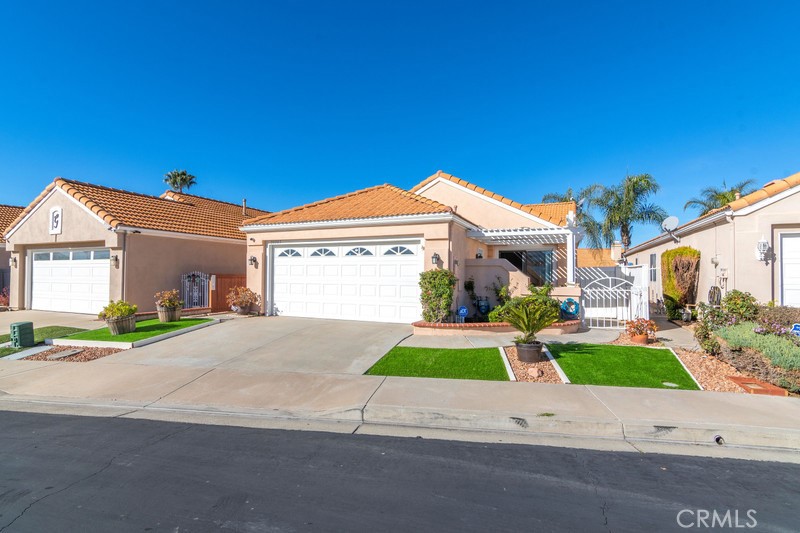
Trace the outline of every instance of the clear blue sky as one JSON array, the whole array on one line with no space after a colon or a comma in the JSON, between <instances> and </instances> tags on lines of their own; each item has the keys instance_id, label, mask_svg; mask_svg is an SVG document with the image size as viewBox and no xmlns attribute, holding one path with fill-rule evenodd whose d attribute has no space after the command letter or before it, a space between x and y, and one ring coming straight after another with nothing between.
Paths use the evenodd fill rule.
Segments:
<instances>
[{"instance_id":1,"label":"clear blue sky","mask_svg":"<svg viewBox=\"0 0 800 533\"><path fill-rule=\"evenodd\" d=\"M664 186L658 202L684 222L695 215L682 210L683 203L704 186L755 178L759 184L800 170L800 39L796 39L800 9L795 2L465 2L80 2L1 2L0 20L0 203L27 204L57 175L156 195L163 191L162 175L173 168L186 168L199 178L193 193L238 202L246 196L250 205L273 211L385 182L408 188L440 168L522 202L540 201L542 194L595 182L612 183L631 173L649 172ZM657 233L655 228L636 228L634 243Z\"/></svg>"}]
</instances>

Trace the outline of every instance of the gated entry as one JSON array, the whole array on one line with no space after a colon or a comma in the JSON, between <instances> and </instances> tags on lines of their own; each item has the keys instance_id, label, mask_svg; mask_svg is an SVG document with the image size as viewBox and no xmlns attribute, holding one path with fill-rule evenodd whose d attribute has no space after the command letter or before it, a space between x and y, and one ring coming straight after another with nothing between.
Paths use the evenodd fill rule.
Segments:
<instances>
[{"instance_id":1,"label":"gated entry","mask_svg":"<svg viewBox=\"0 0 800 533\"><path fill-rule=\"evenodd\" d=\"M203 308L208 307L209 285L209 275L197 271L181 275L181 297L184 302L184 308L188 309L193 308Z\"/></svg>"},{"instance_id":2,"label":"gated entry","mask_svg":"<svg viewBox=\"0 0 800 533\"><path fill-rule=\"evenodd\" d=\"M607 270L593 268L590 273L585 271L582 277L582 302L584 325L590 328L623 329L626 321L638 318L649 318L649 307L647 303L647 291L643 284L643 277L644 271L637 267L620 267Z\"/></svg>"}]
</instances>

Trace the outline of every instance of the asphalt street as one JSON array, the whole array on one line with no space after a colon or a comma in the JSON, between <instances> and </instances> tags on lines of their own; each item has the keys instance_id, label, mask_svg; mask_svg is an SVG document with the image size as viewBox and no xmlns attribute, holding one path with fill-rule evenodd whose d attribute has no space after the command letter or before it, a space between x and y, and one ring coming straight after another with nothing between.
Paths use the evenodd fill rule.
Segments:
<instances>
[{"instance_id":1,"label":"asphalt street","mask_svg":"<svg viewBox=\"0 0 800 533\"><path fill-rule=\"evenodd\" d=\"M0 412L0 532L259 531L705 531L715 516L731 529L759 531L798 531L800 525L800 465L632 453L615 453L556 448L180 424L140 420Z\"/></svg>"}]
</instances>

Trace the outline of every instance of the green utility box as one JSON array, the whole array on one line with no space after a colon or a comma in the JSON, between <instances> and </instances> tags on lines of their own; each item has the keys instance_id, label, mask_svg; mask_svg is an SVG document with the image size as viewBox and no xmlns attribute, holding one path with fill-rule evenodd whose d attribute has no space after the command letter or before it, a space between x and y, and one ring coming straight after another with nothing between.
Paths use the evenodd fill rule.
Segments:
<instances>
[{"instance_id":1,"label":"green utility box","mask_svg":"<svg viewBox=\"0 0 800 533\"><path fill-rule=\"evenodd\" d=\"M12 347L15 348L31 347L35 345L33 323L31 322L20 322L16 323L12 323L10 327L10 334Z\"/></svg>"}]
</instances>

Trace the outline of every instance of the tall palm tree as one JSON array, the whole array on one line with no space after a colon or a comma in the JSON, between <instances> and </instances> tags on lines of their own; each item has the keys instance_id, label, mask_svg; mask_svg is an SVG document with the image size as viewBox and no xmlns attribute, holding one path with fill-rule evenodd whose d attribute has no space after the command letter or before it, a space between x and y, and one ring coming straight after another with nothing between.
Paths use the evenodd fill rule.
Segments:
<instances>
[{"instance_id":1,"label":"tall palm tree","mask_svg":"<svg viewBox=\"0 0 800 533\"><path fill-rule=\"evenodd\" d=\"M611 246L618 231L624 249L628 248L632 241L633 224L659 224L667 215L666 210L648 200L660 190L660 186L650 174L640 174L632 176L627 176L620 184L604 188L594 204L601 215L600 220L594 223L585 224L586 236L593 247Z\"/></svg>"},{"instance_id":2,"label":"tall palm tree","mask_svg":"<svg viewBox=\"0 0 800 533\"><path fill-rule=\"evenodd\" d=\"M577 201L576 225L584 229L584 233L588 237L587 241L591 246L598 247L598 239L593 238L592 235L596 235L598 224L590 212L605 187L599 184L592 184L578 190L576 194L571 187L568 187L565 193L549 193L544 195L542 199L542 203L551 203Z\"/></svg>"},{"instance_id":3,"label":"tall palm tree","mask_svg":"<svg viewBox=\"0 0 800 533\"><path fill-rule=\"evenodd\" d=\"M167 183L172 190L182 193L184 188L188 189L196 184L196 177L190 174L185 170L174 170L165 174L164 182Z\"/></svg>"},{"instance_id":4,"label":"tall palm tree","mask_svg":"<svg viewBox=\"0 0 800 533\"><path fill-rule=\"evenodd\" d=\"M732 202L736 199L737 195L746 195L756 190L754 179L740 181L728 189L725 181L723 180L722 187L707 187L702 190L700 198L693 198L686 202L684 209L685 210L691 207L700 209L699 216L703 216L713 210L723 207Z\"/></svg>"}]
</instances>

